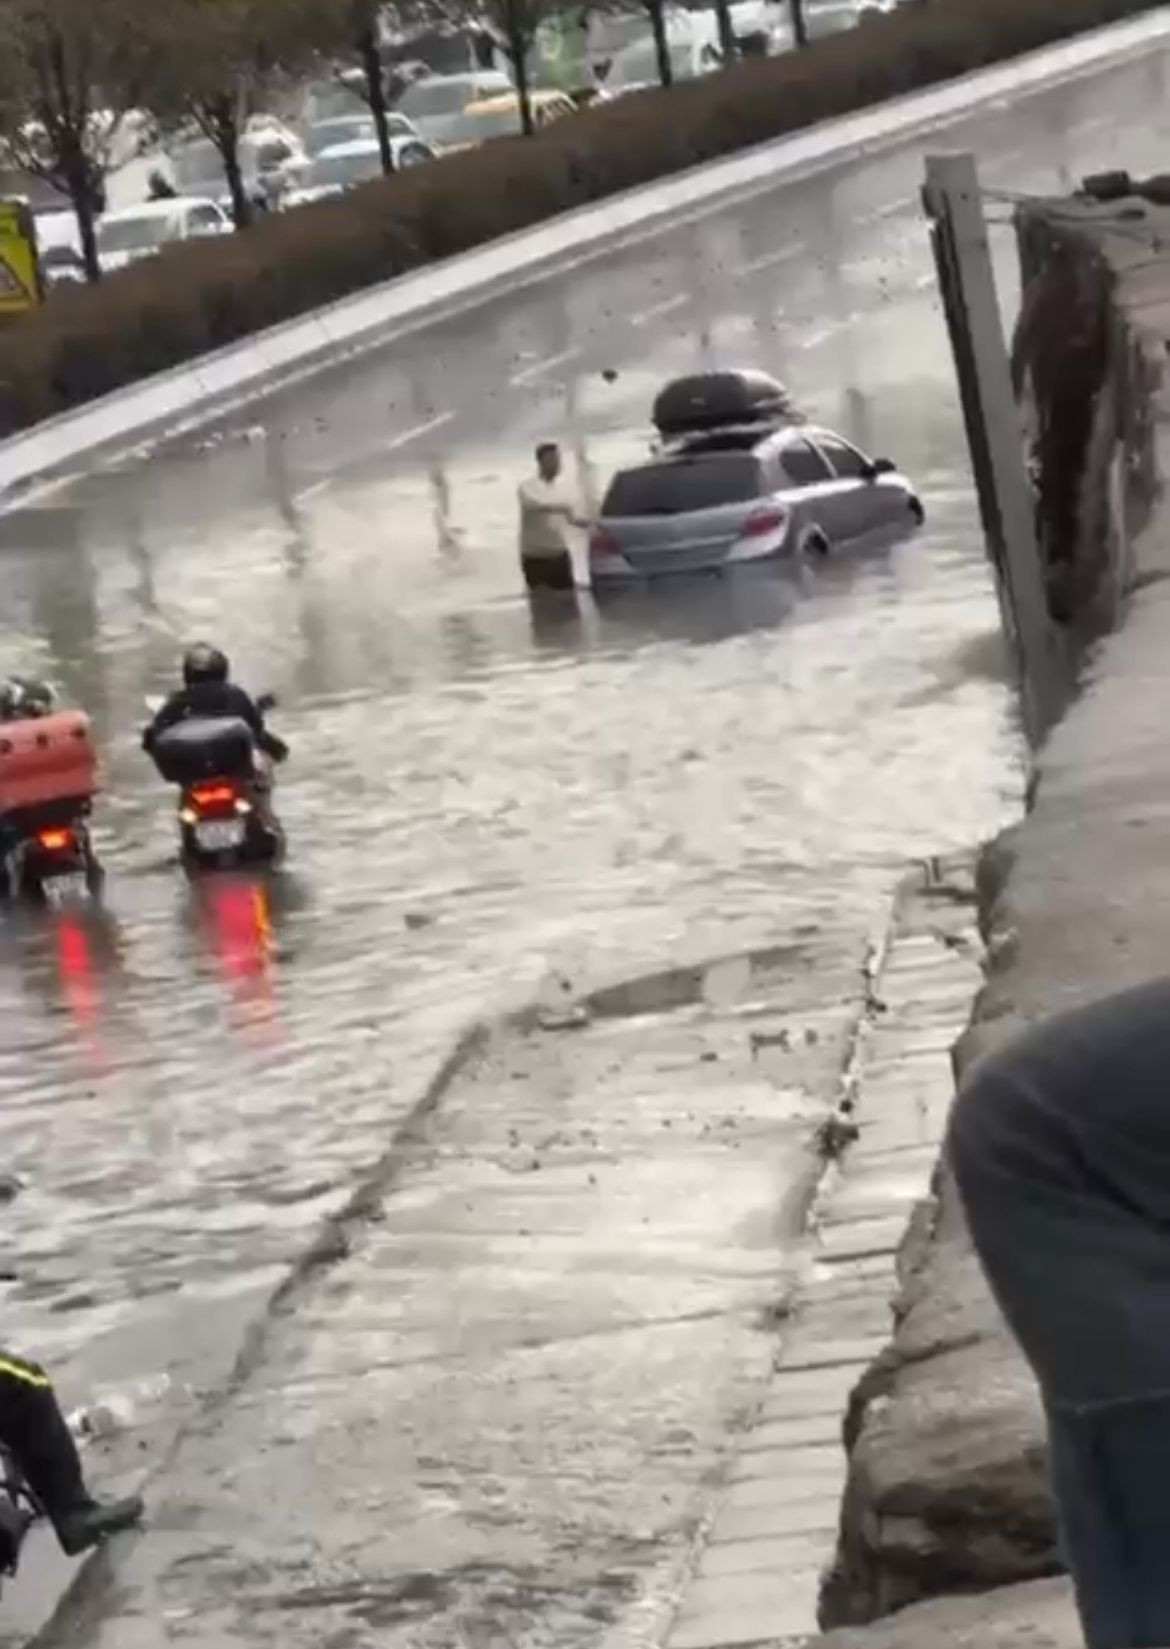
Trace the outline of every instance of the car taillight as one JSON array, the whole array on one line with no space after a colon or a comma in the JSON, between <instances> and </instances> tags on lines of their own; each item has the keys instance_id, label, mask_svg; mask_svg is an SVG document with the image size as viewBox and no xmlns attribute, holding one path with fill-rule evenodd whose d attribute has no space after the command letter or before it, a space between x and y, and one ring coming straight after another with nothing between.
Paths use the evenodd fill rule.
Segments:
<instances>
[{"instance_id":1,"label":"car taillight","mask_svg":"<svg viewBox=\"0 0 1170 1649\"><path fill-rule=\"evenodd\" d=\"M741 537L767 536L782 529L786 521L785 512L776 508L764 508L754 512L748 519L741 532Z\"/></svg>"},{"instance_id":2,"label":"car taillight","mask_svg":"<svg viewBox=\"0 0 1170 1649\"><path fill-rule=\"evenodd\" d=\"M591 559L608 559L620 555L620 551L617 541L611 533L603 527L597 526L592 530L589 540L589 554Z\"/></svg>"},{"instance_id":3,"label":"car taillight","mask_svg":"<svg viewBox=\"0 0 1170 1649\"><path fill-rule=\"evenodd\" d=\"M37 831L37 840L39 845L46 850L52 852L60 852L70 847L73 841L73 836L71 830L64 828L56 828Z\"/></svg>"}]
</instances>

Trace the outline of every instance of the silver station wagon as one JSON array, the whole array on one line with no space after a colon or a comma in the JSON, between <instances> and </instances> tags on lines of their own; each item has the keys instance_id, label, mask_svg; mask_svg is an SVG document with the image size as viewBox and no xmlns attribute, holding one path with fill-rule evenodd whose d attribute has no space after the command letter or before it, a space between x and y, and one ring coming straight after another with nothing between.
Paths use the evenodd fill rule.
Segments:
<instances>
[{"instance_id":1,"label":"silver station wagon","mask_svg":"<svg viewBox=\"0 0 1170 1649\"><path fill-rule=\"evenodd\" d=\"M618 472L611 482L590 540L590 579L595 590L677 575L729 570L746 564L777 563L805 555L823 556L851 542L921 524L924 511L912 485L889 460L871 458L837 434L799 421L782 387L763 374L725 372L676 380L661 392L653 409L662 449L650 462Z\"/></svg>"}]
</instances>

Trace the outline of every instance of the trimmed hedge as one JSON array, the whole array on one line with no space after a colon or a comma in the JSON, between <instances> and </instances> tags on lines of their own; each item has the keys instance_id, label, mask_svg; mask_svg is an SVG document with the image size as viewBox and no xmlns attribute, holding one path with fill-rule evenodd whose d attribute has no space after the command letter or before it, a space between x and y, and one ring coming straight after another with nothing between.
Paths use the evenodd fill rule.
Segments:
<instances>
[{"instance_id":1,"label":"trimmed hedge","mask_svg":"<svg viewBox=\"0 0 1170 1649\"><path fill-rule=\"evenodd\" d=\"M720 74L602 104L544 129L533 139L507 138L362 187L350 195L265 220L241 235L175 248L91 288L59 290L47 306L0 333L0 437L372 284L535 224L554 214L808 126L1156 8L1160 0L920 0L797 53L746 61Z\"/></svg>"}]
</instances>

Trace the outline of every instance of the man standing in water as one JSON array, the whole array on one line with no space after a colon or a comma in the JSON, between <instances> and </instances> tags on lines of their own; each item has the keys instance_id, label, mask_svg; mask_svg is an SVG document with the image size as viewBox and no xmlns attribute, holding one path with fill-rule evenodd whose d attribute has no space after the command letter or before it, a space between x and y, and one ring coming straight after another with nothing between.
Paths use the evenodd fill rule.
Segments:
<instances>
[{"instance_id":1,"label":"man standing in water","mask_svg":"<svg viewBox=\"0 0 1170 1649\"><path fill-rule=\"evenodd\" d=\"M1052 1478L1065 1550L1089 1649L1164 1649L1170 1642L1170 1274L1170 979L1124 992L1041 1024L979 1065L961 1091L951 1120L948 1148L974 1244L1002 1310L1039 1383L1047 1417Z\"/></svg>"},{"instance_id":2,"label":"man standing in water","mask_svg":"<svg viewBox=\"0 0 1170 1649\"><path fill-rule=\"evenodd\" d=\"M573 591L575 584L569 529L588 527L588 521L574 506L562 477L562 455L556 442L544 442L536 450L537 474L522 484L519 490L521 565L529 591L544 590Z\"/></svg>"}]
</instances>

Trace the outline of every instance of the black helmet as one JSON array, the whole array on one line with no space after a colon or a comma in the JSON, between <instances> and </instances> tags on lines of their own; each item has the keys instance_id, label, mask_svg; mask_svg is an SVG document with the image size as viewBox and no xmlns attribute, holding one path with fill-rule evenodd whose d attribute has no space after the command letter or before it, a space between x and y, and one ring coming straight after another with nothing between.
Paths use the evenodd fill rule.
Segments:
<instances>
[{"instance_id":1,"label":"black helmet","mask_svg":"<svg viewBox=\"0 0 1170 1649\"><path fill-rule=\"evenodd\" d=\"M185 683L189 686L204 682L226 682L229 674L229 662L225 654L215 647L200 643L189 648L184 657L182 669Z\"/></svg>"},{"instance_id":2,"label":"black helmet","mask_svg":"<svg viewBox=\"0 0 1170 1649\"><path fill-rule=\"evenodd\" d=\"M52 687L46 683L32 678L11 676L0 682L0 720L9 721L32 719L51 714L56 705L56 696Z\"/></svg>"}]
</instances>

